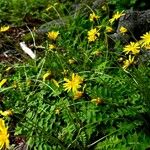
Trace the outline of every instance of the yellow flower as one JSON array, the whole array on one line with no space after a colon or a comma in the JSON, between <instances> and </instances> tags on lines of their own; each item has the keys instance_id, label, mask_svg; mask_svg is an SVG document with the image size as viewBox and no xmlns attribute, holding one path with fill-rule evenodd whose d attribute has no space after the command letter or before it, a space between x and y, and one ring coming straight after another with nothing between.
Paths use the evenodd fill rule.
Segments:
<instances>
[{"instance_id":1,"label":"yellow flower","mask_svg":"<svg viewBox=\"0 0 150 150\"><path fill-rule=\"evenodd\" d=\"M0 149L5 148L3 147L8 148L9 148L9 134L7 132L8 127L5 127L5 123L3 119L0 118Z\"/></svg>"},{"instance_id":2,"label":"yellow flower","mask_svg":"<svg viewBox=\"0 0 150 150\"><path fill-rule=\"evenodd\" d=\"M98 98L90 100L92 101L90 102L96 103L96 105L103 104L103 100L102 99L98 97Z\"/></svg>"},{"instance_id":3,"label":"yellow flower","mask_svg":"<svg viewBox=\"0 0 150 150\"><path fill-rule=\"evenodd\" d=\"M59 31L55 32L57 31L50 31L52 32L48 32L48 37L50 40L54 40L55 41L59 34Z\"/></svg>"},{"instance_id":4,"label":"yellow flower","mask_svg":"<svg viewBox=\"0 0 150 150\"><path fill-rule=\"evenodd\" d=\"M51 49L51 50L56 48L55 45L51 44L49 44L49 49Z\"/></svg>"},{"instance_id":5,"label":"yellow flower","mask_svg":"<svg viewBox=\"0 0 150 150\"><path fill-rule=\"evenodd\" d=\"M109 21L111 24L116 20L118 20L120 17L125 15L125 13L123 13L123 11L119 13L118 10L112 17Z\"/></svg>"},{"instance_id":6,"label":"yellow flower","mask_svg":"<svg viewBox=\"0 0 150 150\"><path fill-rule=\"evenodd\" d=\"M119 62L123 62L123 57L121 57L119 58L118 59Z\"/></svg>"},{"instance_id":7,"label":"yellow flower","mask_svg":"<svg viewBox=\"0 0 150 150\"><path fill-rule=\"evenodd\" d=\"M121 33L126 33L127 31L127 29L125 27L121 26L119 30Z\"/></svg>"},{"instance_id":8,"label":"yellow flower","mask_svg":"<svg viewBox=\"0 0 150 150\"><path fill-rule=\"evenodd\" d=\"M81 86L80 84L84 81L83 80L80 76L76 74L76 76L73 72L72 77L72 79L70 80L66 78L64 78L64 81L67 82L63 84L63 88L64 87L67 92L68 90L68 92L72 90L73 93L76 93L77 91Z\"/></svg>"},{"instance_id":9,"label":"yellow flower","mask_svg":"<svg viewBox=\"0 0 150 150\"><path fill-rule=\"evenodd\" d=\"M51 71L48 72L43 75L43 81L44 81L50 78L52 74L51 75Z\"/></svg>"},{"instance_id":10,"label":"yellow flower","mask_svg":"<svg viewBox=\"0 0 150 150\"><path fill-rule=\"evenodd\" d=\"M113 30L113 28L109 26L106 26L106 32L112 32Z\"/></svg>"},{"instance_id":11,"label":"yellow flower","mask_svg":"<svg viewBox=\"0 0 150 150\"><path fill-rule=\"evenodd\" d=\"M88 31L88 41L91 42L96 40L97 38L98 36L99 38L100 32L99 34L96 28L93 28L95 29L90 29L92 30Z\"/></svg>"},{"instance_id":12,"label":"yellow flower","mask_svg":"<svg viewBox=\"0 0 150 150\"><path fill-rule=\"evenodd\" d=\"M12 115L12 111L11 110L1 111L0 109L0 114L5 117L10 116Z\"/></svg>"},{"instance_id":13,"label":"yellow flower","mask_svg":"<svg viewBox=\"0 0 150 150\"><path fill-rule=\"evenodd\" d=\"M83 92L79 91L77 91L74 96L74 100L81 98L83 96Z\"/></svg>"},{"instance_id":14,"label":"yellow flower","mask_svg":"<svg viewBox=\"0 0 150 150\"><path fill-rule=\"evenodd\" d=\"M107 9L106 5L103 5L102 8L103 11L106 11Z\"/></svg>"},{"instance_id":15,"label":"yellow flower","mask_svg":"<svg viewBox=\"0 0 150 150\"><path fill-rule=\"evenodd\" d=\"M60 109L56 109L55 112L55 114L59 115L60 113Z\"/></svg>"},{"instance_id":16,"label":"yellow flower","mask_svg":"<svg viewBox=\"0 0 150 150\"><path fill-rule=\"evenodd\" d=\"M92 22L100 18L99 16L94 13L92 13L91 15L90 13L89 20Z\"/></svg>"},{"instance_id":17,"label":"yellow flower","mask_svg":"<svg viewBox=\"0 0 150 150\"><path fill-rule=\"evenodd\" d=\"M119 13L118 10L113 16L113 18L117 19L116 20L120 18L120 17L125 15L125 13L123 13L123 11Z\"/></svg>"},{"instance_id":18,"label":"yellow flower","mask_svg":"<svg viewBox=\"0 0 150 150\"><path fill-rule=\"evenodd\" d=\"M5 31L9 30L10 27L8 26L3 26L0 28L0 32L5 32Z\"/></svg>"},{"instance_id":19,"label":"yellow flower","mask_svg":"<svg viewBox=\"0 0 150 150\"><path fill-rule=\"evenodd\" d=\"M135 42L137 43L133 42L129 42L131 43L127 45L124 47L123 53L124 51L127 55L129 52L133 52L131 53L134 54L134 55L139 53L140 51L140 47L139 43Z\"/></svg>"},{"instance_id":20,"label":"yellow flower","mask_svg":"<svg viewBox=\"0 0 150 150\"><path fill-rule=\"evenodd\" d=\"M145 46L146 46L150 45L150 32L146 32L146 35L145 33L142 37L141 35L142 41L142 47Z\"/></svg>"},{"instance_id":21,"label":"yellow flower","mask_svg":"<svg viewBox=\"0 0 150 150\"><path fill-rule=\"evenodd\" d=\"M62 73L65 77L68 73L68 70L64 69Z\"/></svg>"},{"instance_id":22,"label":"yellow flower","mask_svg":"<svg viewBox=\"0 0 150 150\"><path fill-rule=\"evenodd\" d=\"M76 61L74 58L73 59L69 59L68 62L70 64L74 64Z\"/></svg>"},{"instance_id":23,"label":"yellow flower","mask_svg":"<svg viewBox=\"0 0 150 150\"><path fill-rule=\"evenodd\" d=\"M90 54L92 55L99 56L103 53L101 51L97 50L95 51L94 51Z\"/></svg>"},{"instance_id":24,"label":"yellow flower","mask_svg":"<svg viewBox=\"0 0 150 150\"><path fill-rule=\"evenodd\" d=\"M0 89L7 81L7 79L4 79L0 81Z\"/></svg>"},{"instance_id":25,"label":"yellow flower","mask_svg":"<svg viewBox=\"0 0 150 150\"><path fill-rule=\"evenodd\" d=\"M129 55L129 59L122 62L124 63L122 68L125 70L132 64L134 63L134 57L131 57L131 55Z\"/></svg>"}]
</instances>

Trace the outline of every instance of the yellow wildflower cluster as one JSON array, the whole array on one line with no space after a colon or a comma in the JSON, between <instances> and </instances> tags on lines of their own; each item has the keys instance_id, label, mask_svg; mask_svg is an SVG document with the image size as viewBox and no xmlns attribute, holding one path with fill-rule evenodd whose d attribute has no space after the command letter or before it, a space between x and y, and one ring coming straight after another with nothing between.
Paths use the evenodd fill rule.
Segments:
<instances>
[{"instance_id":1,"label":"yellow wildflower cluster","mask_svg":"<svg viewBox=\"0 0 150 150\"><path fill-rule=\"evenodd\" d=\"M8 127L5 126L5 122L1 117L0 119L0 149L5 148L5 149L9 148L9 140Z\"/></svg>"},{"instance_id":2,"label":"yellow wildflower cluster","mask_svg":"<svg viewBox=\"0 0 150 150\"><path fill-rule=\"evenodd\" d=\"M124 47L123 52L125 52L125 54L129 54L129 59L126 60L122 63L124 63L123 65L123 69L127 69L130 65L134 63L134 60L135 56L132 57L131 55L136 55L140 53L140 49L144 47L145 49L149 49L150 47L150 32L146 32L145 35L144 33L142 37L141 35L141 40L137 42L131 42L127 45Z\"/></svg>"},{"instance_id":3,"label":"yellow wildflower cluster","mask_svg":"<svg viewBox=\"0 0 150 150\"><path fill-rule=\"evenodd\" d=\"M97 38L98 36L99 38L100 34L96 28L93 29L92 28L89 32L88 30L88 41L90 42L94 42Z\"/></svg>"},{"instance_id":4,"label":"yellow wildflower cluster","mask_svg":"<svg viewBox=\"0 0 150 150\"><path fill-rule=\"evenodd\" d=\"M134 64L134 60L135 56L131 56L131 54L134 55L135 55L139 54L140 50L140 46L138 42L130 42L130 44L126 45L124 48L123 52L125 52L125 54L130 54L129 57L129 58L123 61L123 67L122 67L125 71L130 65Z\"/></svg>"},{"instance_id":5,"label":"yellow wildflower cluster","mask_svg":"<svg viewBox=\"0 0 150 150\"><path fill-rule=\"evenodd\" d=\"M125 13L123 13L123 11L119 13L118 10L112 17L109 21L111 24L116 20L118 20L120 17L125 15Z\"/></svg>"},{"instance_id":6,"label":"yellow wildflower cluster","mask_svg":"<svg viewBox=\"0 0 150 150\"><path fill-rule=\"evenodd\" d=\"M70 80L66 78L64 78L65 83L63 84L63 88L64 87L67 92L68 90L68 92L72 90L73 93L76 93L81 86L81 85L83 81L83 79L78 75L73 73L71 79L72 80Z\"/></svg>"},{"instance_id":7,"label":"yellow wildflower cluster","mask_svg":"<svg viewBox=\"0 0 150 150\"><path fill-rule=\"evenodd\" d=\"M90 14L89 19L91 22L98 20L100 17L93 12L94 13Z\"/></svg>"}]
</instances>

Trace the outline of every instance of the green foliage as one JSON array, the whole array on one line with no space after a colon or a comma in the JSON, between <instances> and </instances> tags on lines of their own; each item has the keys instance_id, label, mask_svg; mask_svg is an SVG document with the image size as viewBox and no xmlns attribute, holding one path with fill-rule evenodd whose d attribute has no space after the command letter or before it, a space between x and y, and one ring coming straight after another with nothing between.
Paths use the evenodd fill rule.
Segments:
<instances>
[{"instance_id":1,"label":"green foliage","mask_svg":"<svg viewBox=\"0 0 150 150\"><path fill-rule=\"evenodd\" d=\"M9 23L13 23L15 25L24 25L24 23L27 23L31 25L34 24L34 20L38 22L38 20L41 21L46 21L48 17L48 15L46 9L50 4L53 4L53 1L50 2L46 0L27 0L18 0L20 1L14 0L1 0L0 3L0 14L1 22L11 24Z\"/></svg>"},{"instance_id":2,"label":"green foliage","mask_svg":"<svg viewBox=\"0 0 150 150\"><path fill-rule=\"evenodd\" d=\"M117 0L112 0L107 2L109 3L109 4L114 6L116 10L117 9L128 9L134 6L137 0L121 0L123 1Z\"/></svg>"},{"instance_id":3,"label":"green foliage","mask_svg":"<svg viewBox=\"0 0 150 150\"><path fill-rule=\"evenodd\" d=\"M88 149L105 150L109 149L120 150L133 149L138 150L144 150L149 147L150 112L149 107L150 106L149 99L150 82L149 75L149 59L145 62L140 61L140 53L138 56L137 63L123 71L122 67L122 63L117 60L121 57L126 57L122 51L124 45L120 42L116 42L114 48L108 41L109 34L105 29L109 24L108 14L102 10L97 10L98 16L100 13L103 17L94 22L90 22L88 16L79 13L74 16L68 16L72 19L67 25L59 28L53 27L52 30L59 31L58 38L54 41L48 39L46 33L43 41L39 42L44 48L41 54L37 48L37 58L34 60L28 60L21 63L9 64L0 63L0 81L5 78L8 79L6 83L0 87L1 102L0 107L2 110L13 109L13 115L10 119L9 126L14 131L13 136L23 136L30 149L38 149L51 150L68 149L83 150ZM32 16L36 18L42 17L47 20L45 8L50 4L48 1L36 1L30 0L17 2L16 0L6 1L2 0L0 3L1 9L0 17L2 17L2 21L7 21L12 23L23 22L24 16ZM65 91L63 86L64 78L70 79L72 73L76 73L84 79L79 90L84 93L79 99L75 99L75 93ZM68 13L66 11L67 7L71 3L63 4L59 3L56 5L54 0L52 3L55 8L46 13L51 13L51 18L61 17ZM88 31L93 28L97 28L100 35L94 42L89 42L87 36ZM117 7L123 7L122 2L116 0L111 2ZM43 77L48 72L52 72L44 81ZM12 67L12 72L6 71L7 66ZM56 47L53 49L49 49L49 44L53 44ZM131 0L129 5L134 4L135 0ZM12 11L12 16L7 15ZM24 7L24 11L20 10ZM9 8L6 12L6 8Z\"/></svg>"},{"instance_id":4,"label":"green foliage","mask_svg":"<svg viewBox=\"0 0 150 150\"><path fill-rule=\"evenodd\" d=\"M95 149L98 150L107 150L111 149L116 150L123 149L121 150L131 149L132 146L132 149L141 150L142 150L146 149L149 144L149 136L144 135L143 137L143 133L137 133L139 134L132 132L134 133L127 136L128 137L123 137L119 138L115 135L112 135L105 140L99 143ZM124 144L125 143L127 144Z\"/></svg>"}]
</instances>

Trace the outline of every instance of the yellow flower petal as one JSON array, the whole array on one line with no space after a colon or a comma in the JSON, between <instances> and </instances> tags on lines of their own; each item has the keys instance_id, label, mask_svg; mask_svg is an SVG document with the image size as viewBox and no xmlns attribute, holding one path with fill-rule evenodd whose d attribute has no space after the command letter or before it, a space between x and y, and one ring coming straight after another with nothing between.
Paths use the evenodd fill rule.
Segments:
<instances>
[{"instance_id":1,"label":"yellow flower petal","mask_svg":"<svg viewBox=\"0 0 150 150\"><path fill-rule=\"evenodd\" d=\"M5 117L12 115L12 111L11 110L1 111L0 109L0 114Z\"/></svg>"},{"instance_id":2,"label":"yellow flower petal","mask_svg":"<svg viewBox=\"0 0 150 150\"><path fill-rule=\"evenodd\" d=\"M121 26L119 30L121 33L126 33L127 31L127 29L125 27Z\"/></svg>"},{"instance_id":3,"label":"yellow flower petal","mask_svg":"<svg viewBox=\"0 0 150 150\"><path fill-rule=\"evenodd\" d=\"M91 102L95 103L96 105L103 104L103 100L102 99L98 97L99 98L93 99L92 98Z\"/></svg>"},{"instance_id":4,"label":"yellow flower petal","mask_svg":"<svg viewBox=\"0 0 150 150\"><path fill-rule=\"evenodd\" d=\"M51 73L50 71L46 73L43 75L43 81L44 81L50 78L52 74Z\"/></svg>"},{"instance_id":5,"label":"yellow flower petal","mask_svg":"<svg viewBox=\"0 0 150 150\"><path fill-rule=\"evenodd\" d=\"M73 64L77 61L74 59L69 59L68 62L69 64Z\"/></svg>"},{"instance_id":6,"label":"yellow flower petal","mask_svg":"<svg viewBox=\"0 0 150 150\"><path fill-rule=\"evenodd\" d=\"M8 26L3 26L0 28L0 32L5 32L5 31L9 30L10 27Z\"/></svg>"},{"instance_id":7,"label":"yellow flower petal","mask_svg":"<svg viewBox=\"0 0 150 150\"><path fill-rule=\"evenodd\" d=\"M122 12L124 11L120 12L117 11L112 17L109 21L111 24L116 20L118 20L120 17L125 15L126 14Z\"/></svg>"},{"instance_id":8,"label":"yellow flower petal","mask_svg":"<svg viewBox=\"0 0 150 150\"><path fill-rule=\"evenodd\" d=\"M5 148L9 148L9 134L7 133L8 127L5 127L5 123L3 119L0 118L0 149Z\"/></svg>"},{"instance_id":9,"label":"yellow flower petal","mask_svg":"<svg viewBox=\"0 0 150 150\"><path fill-rule=\"evenodd\" d=\"M131 55L129 55L129 59L126 60L122 63L124 63L122 68L125 70L131 65L134 63L134 57L131 57Z\"/></svg>"},{"instance_id":10,"label":"yellow flower petal","mask_svg":"<svg viewBox=\"0 0 150 150\"><path fill-rule=\"evenodd\" d=\"M7 79L2 79L0 83L0 89L7 81Z\"/></svg>"},{"instance_id":11,"label":"yellow flower petal","mask_svg":"<svg viewBox=\"0 0 150 150\"><path fill-rule=\"evenodd\" d=\"M112 32L113 30L113 28L109 26L106 26L106 32Z\"/></svg>"},{"instance_id":12,"label":"yellow flower petal","mask_svg":"<svg viewBox=\"0 0 150 150\"><path fill-rule=\"evenodd\" d=\"M100 18L99 16L94 13L92 13L91 15L90 13L89 20L92 22Z\"/></svg>"},{"instance_id":13,"label":"yellow flower petal","mask_svg":"<svg viewBox=\"0 0 150 150\"><path fill-rule=\"evenodd\" d=\"M134 43L136 42L130 42L130 44L126 45L124 48L123 52L125 52L127 54L131 53L130 52L135 55L139 53L140 51L140 46L138 42Z\"/></svg>"},{"instance_id":14,"label":"yellow flower petal","mask_svg":"<svg viewBox=\"0 0 150 150\"><path fill-rule=\"evenodd\" d=\"M141 35L142 41L141 39L142 45L142 47L150 45L150 32L146 32L142 37Z\"/></svg>"},{"instance_id":15,"label":"yellow flower petal","mask_svg":"<svg viewBox=\"0 0 150 150\"><path fill-rule=\"evenodd\" d=\"M96 28L93 29L92 28L89 32L88 30L88 41L91 42L95 41L97 38L98 36L99 38L100 34Z\"/></svg>"},{"instance_id":16,"label":"yellow flower petal","mask_svg":"<svg viewBox=\"0 0 150 150\"><path fill-rule=\"evenodd\" d=\"M59 34L58 30L57 32L55 31L50 31L52 32L48 32L48 37L50 40L54 40L55 41Z\"/></svg>"},{"instance_id":17,"label":"yellow flower petal","mask_svg":"<svg viewBox=\"0 0 150 150\"><path fill-rule=\"evenodd\" d=\"M74 96L74 100L80 99L83 95L83 92L81 91L77 91Z\"/></svg>"},{"instance_id":18,"label":"yellow flower petal","mask_svg":"<svg viewBox=\"0 0 150 150\"><path fill-rule=\"evenodd\" d=\"M49 49L51 49L51 50L56 48L55 45L51 44L49 44Z\"/></svg>"}]
</instances>

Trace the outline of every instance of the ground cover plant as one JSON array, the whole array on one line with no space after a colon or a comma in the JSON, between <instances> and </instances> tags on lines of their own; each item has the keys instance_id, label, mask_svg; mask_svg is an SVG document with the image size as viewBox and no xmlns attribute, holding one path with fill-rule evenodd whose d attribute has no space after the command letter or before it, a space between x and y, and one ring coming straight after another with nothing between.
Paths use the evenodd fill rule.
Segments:
<instances>
[{"instance_id":1,"label":"ground cover plant","mask_svg":"<svg viewBox=\"0 0 150 150\"><path fill-rule=\"evenodd\" d=\"M99 150L148 150L150 147L150 105L149 97L150 85L150 63L149 59L150 55L150 31L145 29L144 33L138 36L134 35L124 26L117 28L119 20L126 15L126 9L133 7L134 10L139 1L135 0L128 2L115 0L98 3L99 7L93 7L91 1L64 1L28 0L24 1L10 0L1 0L0 3L0 149L9 149L13 150L22 149L49 150L84 150L88 149ZM121 38L116 40L111 37L118 33L122 37L131 36L125 43ZM138 9L146 7L143 2Z\"/></svg>"}]
</instances>

